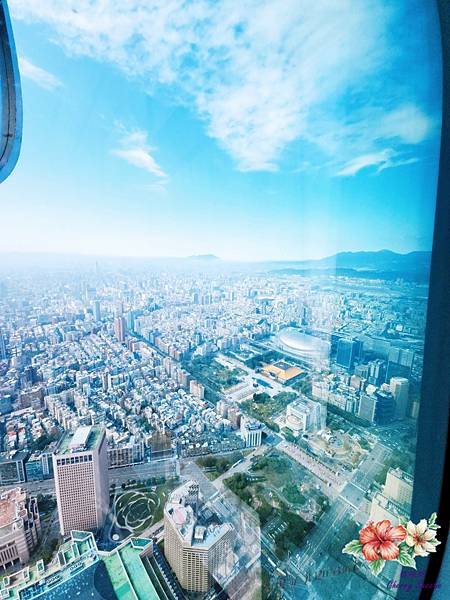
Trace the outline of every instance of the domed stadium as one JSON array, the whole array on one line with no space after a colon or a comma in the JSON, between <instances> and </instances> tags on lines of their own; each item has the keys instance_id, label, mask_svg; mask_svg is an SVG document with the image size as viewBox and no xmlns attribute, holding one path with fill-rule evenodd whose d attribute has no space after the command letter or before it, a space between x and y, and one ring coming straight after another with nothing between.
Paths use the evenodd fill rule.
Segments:
<instances>
[{"instance_id":1,"label":"domed stadium","mask_svg":"<svg viewBox=\"0 0 450 600\"><path fill-rule=\"evenodd\" d=\"M306 334L295 328L288 327L281 330L275 338L276 345L282 350L299 358L306 360L325 360L329 358L330 350L330 344L322 339Z\"/></svg>"}]
</instances>

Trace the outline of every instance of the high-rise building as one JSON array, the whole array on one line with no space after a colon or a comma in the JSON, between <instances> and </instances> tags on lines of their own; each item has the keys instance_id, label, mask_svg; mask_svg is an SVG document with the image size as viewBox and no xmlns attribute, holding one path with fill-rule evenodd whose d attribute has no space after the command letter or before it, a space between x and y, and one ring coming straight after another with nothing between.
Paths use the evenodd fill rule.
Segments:
<instances>
[{"instance_id":1,"label":"high-rise building","mask_svg":"<svg viewBox=\"0 0 450 600\"><path fill-rule=\"evenodd\" d=\"M91 532L73 531L70 537L60 545L57 552L58 559L47 565L39 561L8 577L1 578L0 587L0 598L11 600L21 600L38 598L42 600L80 598L151 599L180 600L184 598L172 575L167 573L168 568L157 547L152 541L144 538L128 538L118 546L108 551L98 549L94 536ZM164 580L168 587L163 590L159 581Z\"/></svg>"},{"instance_id":2,"label":"high-rise building","mask_svg":"<svg viewBox=\"0 0 450 600\"><path fill-rule=\"evenodd\" d=\"M28 496L26 491L19 487L3 492L0 497L0 566L5 568L17 562L23 564L27 563L33 550L37 546L41 528L38 508L36 499Z\"/></svg>"},{"instance_id":3,"label":"high-rise building","mask_svg":"<svg viewBox=\"0 0 450 600\"><path fill-rule=\"evenodd\" d=\"M338 340L337 346L336 363L340 366L350 370L353 366L356 357L359 352L361 342L355 340L351 340L342 338Z\"/></svg>"},{"instance_id":4,"label":"high-rise building","mask_svg":"<svg viewBox=\"0 0 450 600\"><path fill-rule=\"evenodd\" d=\"M366 380L369 376L369 372L370 368L369 369L369 364L359 364L361 365L356 365L354 369L354 375Z\"/></svg>"},{"instance_id":5,"label":"high-rise building","mask_svg":"<svg viewBox=\"0 0 450 600\"><path fill-rule=\"evenodd\" d=\"M408 407L409 395L409 380L405 378L399 377L393 377L390 381L390 390L395 400L395 419L404 419L406 415Z\"/></svg>"},{"instance_id":6,"label":"high-rise building","mask_svg":"<svg viewBox=\"0 0 450 600\"><path fill-rule=\"evenodd\" d=\"M243 420L241 423L241 434L244 440L247 447L257 447L261 445L262 441L262 428L261 424L255 421L247 420Z\"/></svg>"},{"instance_id":7,"label":"high-rise building","mask_svg":"<svg viewBox=\"0 0 450 600\"><path fill-rule=\"evenodd\" d=\"M386 425L390 423L394 420L395 414L395 401L393 396L390 391L381 390L377 390L375 393L376 402L375 413L375 421L377 425Z\"/></svg>"},{"instance_id":8,"label":"high-rise building","mask_svg":"<svg viewBox=\"0 0 450 600\"><path fill-rule=\"evenodd\" d=\"M371 361L368 365L369 369L367 378L369 383L373 385L379 385L385 381L386 369L386 364L384 360L380 359L375 359L377 360Z\"/></svg>"},{"instance_id":9,"label":"high-rise building","mask_svg":"<svg viewBox=\"0 0 450 600\"><path fill-rule=\"evenodd\" d=\"M190 393L195 397L200 400L203 400L205 396L205 389L203 385L199 382L195 380L191 380L189 385Z\"/></svg>"},{"instance_id":10,"label":"high-rise building","mask_svg":"<svg viewBox=\"0 0 450 600\"><path fill-rule=\"evenodd\" d=\"M398 468L396 469L390 468L387 474L384 489L384 495L392 500L408 507L411 506L413 489L413 478L407 473Z\"/></svg>"},{"instance_id":11,"label":"high-rise building","mask_svg":"<svg viewBox=\"0 0 450 600\"><path fill-rule=\"evenodd\" d=\"M239 428L241 423L241 413L239 409L235 406L233 406L228 409L228 413L227 417L233 426L234 427Z\"/></svg>"},{"instance_id":12,"label":"high-rise building","mask_svg":"<svg viewBox=\"0 0 450 600\"><path fill-rule=\"evenodd\" d=\"M318 402L311 400L303 395L301 398L290 403L286 409L286 426L292 430L294 434L298 435L302 433L317 431L323 429L326 424L326 406Z\"/></svg>"},{"instance_id":13,"label":"high-rise building","mask_svg":"<svg viewBox=\"0 0 450 600\"><path fill-rule=\"evenodd\" d=\"M115 318L114 323L114 329L116 338L118 342L122 343L125 341L127 333L127 328L125 318L121 315L120 315Z\"/></svg>"},{"instance_id":14,"label":"high-rise building","mask_svg":"<svg viewBox=\"0 0 450 600\"><path fill-rule=\"evenodd\" d=\"M96 426L78 427L75 433L66 433L61 440L53 457L53 465L58 512L61 535L67 535L72 530L97 530L102 527L109 505L109 490L107 448L105 432L102 428Z\"/></svg>"},{"instance_id":15,"label":"high-rise building","mask_svg":"<svg viewBox=\"0 0 450 600\"><path fill-rule=\"evenodd\" d=\"M204 593L209 591L214 581L214 574L226 564L230 555L235 537L235 530L231 524L223 521L218 515L207 509L203 511L199 499L199 486L195 481L191 480L173 491L170 495L164 509L164 553L182 588L190 592L199 593Z\"/></svg>"},{"instance_id":16,"label":"high-rise building","mask_svg":"<svg viewBox=\"0 0 450 600\"><path fill-rule=\"evenodd\" d=\"M358 412L358 417L368 422L373 423L375 419L375 415L376 399L374 395L362 394L360 400Z\"/></svg>"},{"instance_id":17,"label":"high-rise building","mask_svg":"<svg viewBox=\"0 0 450 600\"><path fill-rule=\"evenodd\" d=\"M43 480L42 464L39 452L35 452L32 456L31 455L25 464L26 478L27 482Z\"/></svg>"},{"instance_id":18,"label":"high-rise building","mask_svg":"<svg viewBox=\"0 0 450 600\"><path fill-rule=\"evenodd\" d=\"M95 300L93 308L93 315L96 322L100 322L101 320L101 309L100 302L97 300Z\"/></svg>"},{"instance_id":19,"label":"high-rise building","mask_svg":"<svg viewBox=\"0 0 450 600\"><path fill-rule=\"evenodd\" d=\"M135 327L135 316L133 311L129 311L126 316L126 323L128 331L134 331Z\"/></svg>"},{"instance_id":20,"label":"high-rise building","mask_svg":"<svg viewBox=\"0 0 450 600\"><path fill-rule=\"evenodd\" d=\"M0 360L6 360L7 356L6 343L6 338L1 328L0 329Z\"/></svg>"},{"instance_id":21,"label":"high-rise building","mask_svg":"<svg viewBox=\"0 0 450 600\"><path fill-rule=\"evenodd\" d=\"M410 377L415 354L413 350L410 349L394 347L390 349L386 377L386 381L390 381L391 377L403 377L408 378Z\"/></svg>"},{"instance_id":22,"label":"high-rise building","mask_svg":"<svg viewBox=\"0 0 450 600\"><path fill-rule=\"evenodd\" d=\"M391 469L387 472L384 488L379 490L374 496L372 500L370 512L370 520L377 521L388 519L392 521L396 521L401 517L408 517L410 513L410 509L412 500L413 482L413 478L407 473L399 469Z\"/></svg>"}]
</instances>

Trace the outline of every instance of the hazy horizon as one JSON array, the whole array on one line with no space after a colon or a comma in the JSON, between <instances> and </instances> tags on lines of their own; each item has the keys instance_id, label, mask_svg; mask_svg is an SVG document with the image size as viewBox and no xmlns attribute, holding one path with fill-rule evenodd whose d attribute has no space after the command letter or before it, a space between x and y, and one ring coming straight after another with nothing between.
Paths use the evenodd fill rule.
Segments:
<instances>
[{"instance_id":1,"label":"hazy horizon","mask_svg":"<svg viewBox=\"0 0 450 600\"><path fill-rule=\"evenodd\" d=\"M401 256L418 253L431 253L431 250L421 250L419 249L401 253L386 248L382 248L378 250L366 250L342 251L332 255L321 256L317 259L305 258L295 258L277 259L271 258L250 260L244 257L233 259L226 259L211 253L183 256L153 255L130 255L108 254L95 254L87 253L27 251L0 251L0 256L17 256L70 257L76 258L76 257L96 259L120 259L153 260L207 260L236 263L247 262L252 263L281 262L286 263L290 262L294 263L299 262L315 262L333 258L339 255L348 254L352 255L361 254L372 254L391 253Z\"/></svg>"}]
</instances>

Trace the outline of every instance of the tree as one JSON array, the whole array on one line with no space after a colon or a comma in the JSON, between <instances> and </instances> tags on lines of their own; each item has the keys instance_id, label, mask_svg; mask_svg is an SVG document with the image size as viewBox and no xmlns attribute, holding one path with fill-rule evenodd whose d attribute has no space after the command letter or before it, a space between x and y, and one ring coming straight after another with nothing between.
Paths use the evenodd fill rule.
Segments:
<instances>
[{"instance_id":1,"label":"tree","mask_svg":"<svg viewBox=\"0 0 450 600\"><path fill-rule=\"evenodd\" d=\"M263 393L255 393L253 396L253 400L255 403L262 404L269 402L270 402L271 398L270 395L265 392L261 392Z\"/></svg>"}]
</instances>

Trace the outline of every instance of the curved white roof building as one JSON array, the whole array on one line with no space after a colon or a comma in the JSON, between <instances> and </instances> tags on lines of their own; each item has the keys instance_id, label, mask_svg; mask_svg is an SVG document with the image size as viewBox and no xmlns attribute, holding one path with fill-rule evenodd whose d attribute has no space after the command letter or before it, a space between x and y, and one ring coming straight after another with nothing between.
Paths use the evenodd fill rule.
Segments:
<instances>
[{"instance_id":1,"label":"curved white roof building","mask_svg":"<svg viewBox=\"0 0 450 600\"><path fill-rule=\"evenodd\" d=\"M276 337L275 342L278 347L286 352L303 359L313 361L318 360L320 361L329 359L330 349L330 343L319 338L306 334L295 328L288 327L281 330Z\"/></svg>"}]
</instances>

